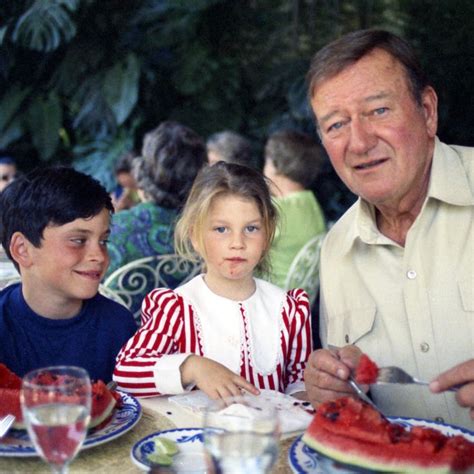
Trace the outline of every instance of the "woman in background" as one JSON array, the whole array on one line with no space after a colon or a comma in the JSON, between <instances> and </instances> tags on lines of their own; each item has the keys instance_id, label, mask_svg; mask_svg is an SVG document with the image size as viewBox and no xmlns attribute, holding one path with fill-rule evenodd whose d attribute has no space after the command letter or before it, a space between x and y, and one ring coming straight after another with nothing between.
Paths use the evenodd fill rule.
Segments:
<instances>
[{"instance_id":1,"label":"woman in background","mask_svg":"<svg viewBox=\"0 0 474 474\"><path fill-rule=\"evenodd\" d=\"M108 274L127 263L146 256L174 253L174 225L178 214L185 201L197 173L207 161L205 142L199 135L188 127L172 121L165 121L156 128L146 134L144 138L141 156L134 160L132 171L138 187L138 193L142 202L127 210L120 211L113 216L111 232L108 247L111 262L109 267Z\"/></svg>"}]
</instances>

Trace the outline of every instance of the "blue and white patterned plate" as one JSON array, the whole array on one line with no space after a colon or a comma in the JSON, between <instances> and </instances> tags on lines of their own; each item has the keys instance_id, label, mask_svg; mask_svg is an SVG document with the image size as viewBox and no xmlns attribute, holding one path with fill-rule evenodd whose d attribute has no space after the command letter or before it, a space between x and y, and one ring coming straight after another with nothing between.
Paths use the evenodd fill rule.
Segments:
<instances>
[{"instance_id":1,"label":"blue and white patterned plate","mask_svg":"<svg viewBox=\"0 0 474 474\"><path fill-rule=\"evenodd\" d=\"M302 436L299 436L293 443L290 448L288 454L289 463L294 473L301 474L332 474L373 473L374 471L369 470L358 467L341 464L317 452L308 446L301 440ZM409 427L414 426L422 426L436 429L444 434L448 436L462 435L469 441L474 442L474 432L468 430L460 427L423 419L399 417L389 417L390 421Z\"/></svg>"},{"instance_id":2,"label":"blue and white patterned plate","mask_svg":"<svg viewBox=\"0 0 474 474\"><path fill-rule=\"evenodd\" d=\"M85 449L105 443L122 435L133 427L139 420L141 416L141 406L137 400L132 396L120 391L122 406L114 411L111 419L105 426L93 429L89 432L81 449ZM24 430L10 430L7 436L2 438L0 444L0 456L9 457L30 457L37 456L35 449L29 438L28 433Z\"/></svg>"},{"instance_id":3,"label":"blue and white patterned plate","mask_svg":"<svg viewBox=\"0 0 474 474\"><path fill-rule=\"evenodd\" d=\"M203 443L203 428L184 428L182 429L174 429L156 432L149 435L137 442L131 449L131 458L135 465L144 470L148 471L155 465L148 460L148 456L154 452L155 448L154 440L161 437L171 440L177 443L179 451L173 458L172 469L178 474L205 474L208 472L206 464Z\"/></svg>"}]
</instances>

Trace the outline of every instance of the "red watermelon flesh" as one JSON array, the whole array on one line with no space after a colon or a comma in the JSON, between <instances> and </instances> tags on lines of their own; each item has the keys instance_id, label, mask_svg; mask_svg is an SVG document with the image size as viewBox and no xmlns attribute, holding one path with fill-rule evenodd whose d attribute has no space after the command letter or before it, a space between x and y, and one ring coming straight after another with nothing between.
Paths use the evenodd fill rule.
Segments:
<instances>
[{"instance_id":1,"label":"red watermelon flesh","mask_svg":"<svg viewBox=\"0 0 474 474\"><path fill-rule=\"evenodd\" d=\"M92 385L92 397L91 416L91 420L89 424L89 428L95 427L106 421L110 417L117 402L117 400L112 392L107 387L103 381L99 380ZM121 396L115 392L119 397Z\"/></svg>"},{"instance_id":2,"label":"red watermelon flesh","mask_svg":"<svg viewBox=\"0 0 474 474\"><path fill-rule=\"evenodd\" d=\"M0 363L0 387L16 389L20 389L22 383L21 378L17 376L14 372L10 371L4 364Z\"/></svg>"},{"instance_id":3,"label":"red watermelon flesh","mask_svg":"<svg viewBox=\"0 0 474 474\"><path fill-rule=\"evenodd\" d=\"M16 419L13 428L20 429L25 429L20 402L20 397L21 379L2 364L0 364L0 417L10 413L15 415ZM111 392L107 387L104 382L99 380L92 385L92 396L91 417L89 428L95 427L103 423L109 419L112 414L114 408L118 403L121 395L116 392ZM46 383L50 383L53 381L43 377L40 382Z\"/></svg>"},{"instance_id":4,"label":"red watermelon flesh","mask_svg":"<svg viewBox=\"0 0 474 474\"><path fill-rule=\"evenodd\" d=\"M20 402L20 389L16 388L0 388L0 418L8 414L13 414L15 417L15 421L12 428L20 429L24 429L23 419Z\"/></svg>"},{"instance_id":5,"label":"red watermelon flesh","mask_svg":"<svg viewBox=\"0 0 474 474\"><path fill-rule=\"evenodd\" d=\"M333 401L323 403L318 408L313 420L302 438L304 443L317 451L341 462L381 472L421 472L425 473L460 472L474 469L474 444L461 435L449 437L434 429L417 426L409 430L402 426L385 420L373 408L362 402L348 397L344 397Z\"/></svg>"},{"instance_id":6,"label":"red watermelon flesh","mask_svg":"<svg viewBox=\"0 0 474 474\"><path fill-rule=\"evenodd\" d=\"M355 378L357 383L364 384L372 384L376 382L379 370L375 362L370 359L366 354L362 354L360 358L359 363L356 370Z\"/></svg>"}]
</instances>

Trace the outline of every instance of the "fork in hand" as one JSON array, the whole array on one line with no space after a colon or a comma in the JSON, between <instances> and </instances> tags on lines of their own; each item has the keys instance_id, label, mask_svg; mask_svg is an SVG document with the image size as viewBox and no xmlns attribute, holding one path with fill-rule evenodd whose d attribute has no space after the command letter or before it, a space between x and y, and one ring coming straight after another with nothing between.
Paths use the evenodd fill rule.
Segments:
<instances>
[{"instance_id":1,"label":"fork in hand","mask_svg":"<svg viewBox=\"0 0 474 474\"><path fill-rule=\"evenodd\" d=\"M409 374L401 368L394 366L380 367L378 373L376 384L410 384L429 385L429 382L423 381L416 378ZM460 384L449 388L447 391L456 391L464 384Z\"/></svg>"},{"instance_id":2,"label":"fork in hand","mask_svg":"<svg viewBox=\"0 0 474 474\"><path fill-rule=\"evenodd\" d=\"M15 416L11 414L8 414L0 420L0 438L4 436L7 432L15 420Z\"/></svg>"}]
</instances>

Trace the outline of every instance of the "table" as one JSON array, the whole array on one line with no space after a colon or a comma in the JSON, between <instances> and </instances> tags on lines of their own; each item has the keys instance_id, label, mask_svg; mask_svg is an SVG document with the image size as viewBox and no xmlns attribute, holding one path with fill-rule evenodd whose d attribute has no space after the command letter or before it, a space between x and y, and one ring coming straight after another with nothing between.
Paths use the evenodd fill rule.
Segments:
<instances>
[{"instance_id":1,"label":"table","mask_svg":"<svg viewBox=\"0 0 474 474\"><path fill-rule=\"evenodd\" d=\"M105 474L138 474L143 472L132 463L130 456L130 450L135 443L152 432L180 427L200 426L192 423L198 423L197 419L175 406L170 404L164 396L140 400L143 410L142 418L136 426L122 436L116 439L98 446L81 451L70 467L70 474L100 473ZM23 474L28 473L49 474L49 468L40 458L14 458L0 457L0 474ZM294 437L281 440L279 457L271 474L284 474L292 472L287 461L287 454Z\"/></svg>"}]
</instances>

